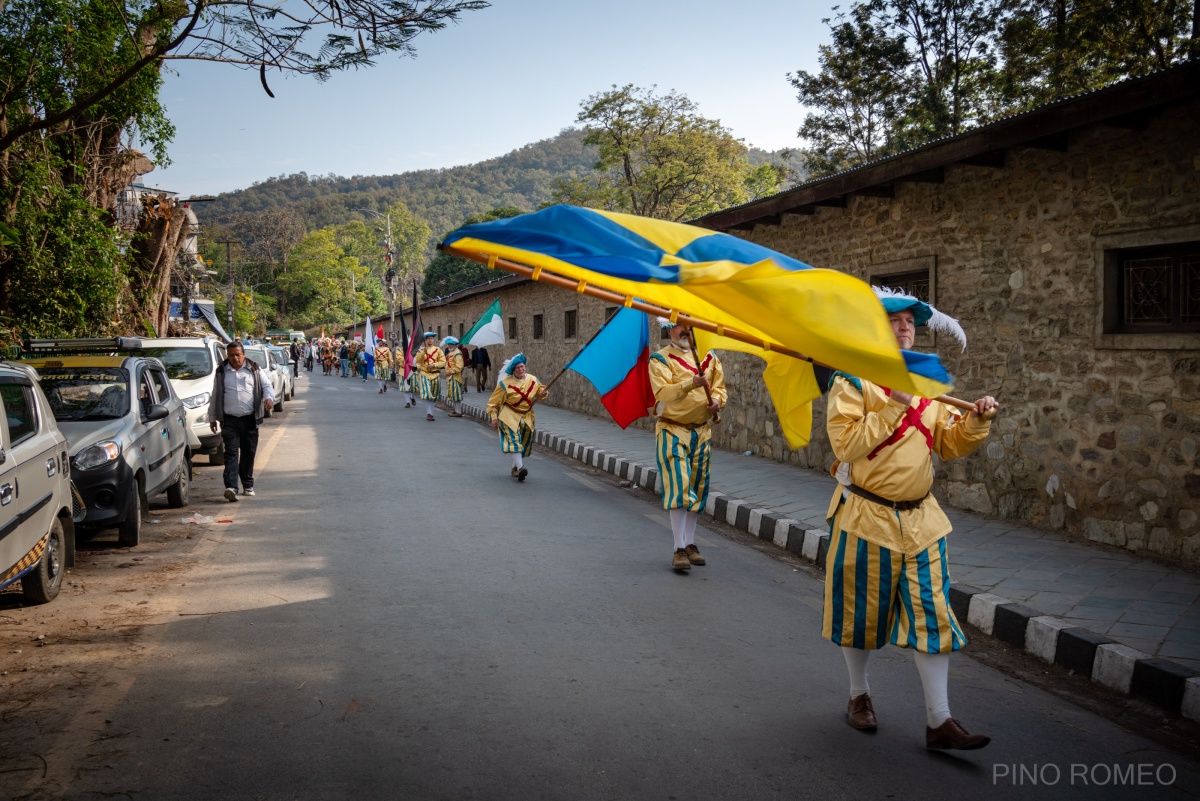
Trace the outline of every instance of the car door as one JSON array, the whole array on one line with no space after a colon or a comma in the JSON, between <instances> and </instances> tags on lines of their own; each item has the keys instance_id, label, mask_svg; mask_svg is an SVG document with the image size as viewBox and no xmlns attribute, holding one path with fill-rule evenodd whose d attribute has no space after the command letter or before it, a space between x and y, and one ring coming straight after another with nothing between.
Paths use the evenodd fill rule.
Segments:
<instances>
[{"instance_id":1,"label":"car door","mask_svg":"<svg viewBox=\"0 0 1200 801\"><path fill-rule=\"evenodd\" d=\"M186 417L181 401L175 394L164 369L156 364L152 364L147 370L157 403L167 408L169 412L168 417L158 421L163 427L162 431L167 441L166 463L163 467L165 480L170 480L176 477L178 468L187 446Z\"/></svg>"},{"instance_id":2,"label":"car door","mask_svg":"<svg viewBox=\"0 0 1200 801\"><path fill-rule=\"evenodd\" d=\"M0 578L13 565L32 550L49 530L57 508L53 502L58 473L63 468L61 448L48 421L41 419L31 379L26 376L0 376L0 399L3 403L4 417L2 437L4 460L0 467Z\"/></svg>"},{"instance_id":3,"label":"car door","mask_svg":"<svg viewBox=\"0 0 1200 801\"><path fill-rule=\"evenodd\" d=\"M168 460L169 447L167 419L152 421L148 418L149 410L157 401L152 384L148 363L140 363L132 371L135 375L134 384L136 401L131 412L134 418L136 446L140 452L145 479L145 490L148 497L159 492L169 478L164 467Z\"/></svg>"}]
</instances>

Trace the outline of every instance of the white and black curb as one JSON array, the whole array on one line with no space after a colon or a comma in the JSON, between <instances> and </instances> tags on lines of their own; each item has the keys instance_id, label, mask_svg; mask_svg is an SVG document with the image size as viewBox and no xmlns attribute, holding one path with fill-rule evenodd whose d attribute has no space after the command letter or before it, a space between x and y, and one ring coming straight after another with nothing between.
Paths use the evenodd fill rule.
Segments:
<instances>
[{"instance_id":1,"label":"white and black curb","mask_svg":"<svg viewBox=\"0 0 1200 801\"><path fill-rule=\"evenodd\" d=\"M1200 722L1200 672L1163 658L1157 658L1024 605L966 585L953 585L950 590L951 605L958 620L1015 648L1019 648L1046 663L1057 664L1117 692L1146 700L1168 711ZM829 541L828 529L812 528L799 521L715 491L710 492L704 513L789 551L818 566L824 567ZM658 470L608 453L590 445L539 430L535 432L535 442L626 480L648 494L658 494ZM484 409L464 402L463 415L484 420L488 418Z\"/></svg>"}]
</instances>

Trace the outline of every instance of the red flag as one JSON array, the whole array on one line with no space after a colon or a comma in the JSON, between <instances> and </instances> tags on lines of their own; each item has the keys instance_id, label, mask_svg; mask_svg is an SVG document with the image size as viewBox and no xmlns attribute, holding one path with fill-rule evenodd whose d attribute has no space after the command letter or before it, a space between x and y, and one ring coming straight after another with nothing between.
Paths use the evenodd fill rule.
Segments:
<instances>
[{"instance_id":1,"label":"red flag","mask_svg":"<svg viewBox=\"0 0 1200 801\"><path fill-rule=\"evenodd\" d=\"M377 329L376 336L376 340L384 340L384 329L381 323Z\"/></svg>"}]
</instances>

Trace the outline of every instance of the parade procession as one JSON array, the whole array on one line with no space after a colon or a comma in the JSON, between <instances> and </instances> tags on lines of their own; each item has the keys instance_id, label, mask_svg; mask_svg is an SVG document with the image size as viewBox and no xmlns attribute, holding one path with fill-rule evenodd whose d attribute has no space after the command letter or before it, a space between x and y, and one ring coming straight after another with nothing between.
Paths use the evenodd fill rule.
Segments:
<instances>
[{"instance_id":1,"label":"parade procession","mask_svg":"<svg viewBox=\"0 0 1200 801\"><path fill-rule=\"evenodd\" d=\"M1176 801L1200 796L1200 63L1200 1L896 0L627 3L467 0L219 0L0 0L0 440L0 799L535 801Z\"/></svg>"}]
</instances>

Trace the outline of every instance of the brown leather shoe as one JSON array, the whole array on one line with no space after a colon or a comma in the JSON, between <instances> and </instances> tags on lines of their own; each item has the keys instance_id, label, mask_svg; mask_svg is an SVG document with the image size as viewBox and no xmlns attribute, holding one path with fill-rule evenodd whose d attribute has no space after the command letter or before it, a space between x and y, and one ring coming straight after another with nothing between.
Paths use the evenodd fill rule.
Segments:
<instances>
[{"instance_id":1,"label":"brown leather shoe","mask_svg":"<svg viewBox=\"0 0 1200 801\"><path fill-rule=\"evenodd\" d=\"M983 748L990 743L990 736L969 734L954 718L948 718L939 728L926 728L926 748L940 750L974 750Z\"/></svg>"},{"instance_id":2,"label":"brown leather shoe","mask_svg":"<svg viewBox=\"0 0 1200 801\"><path fill-rule=\"evenodd\" d=\"M690 569L691 563L685 550L683 549L676 549L673 554L672 565L673 569L677 571L686 571Z\"/></svg>"},{"instance_id":3,"label":"brown leather shoe","mask_svg":"<svg viewBox=\"0 0 1200 801\"><path fill-rule=\"evenodd\" d=\"M847 721L850 726L856 729L866 731L875 731L878 725L869 694L865 693L851 699L848 704L847 713Z\"/></svg>"},{"instance_id":4,"label":"brown leather shoe","mask_svg":"<svg viewBox=\"0 0 1200 801\"><path fill-rule=\"evenodd\" d=\"M694 544L689 544L685 549L685 553L691 565L698 565L702 566L706 564L706 560L700 553L696 545Z\"/></svg>"}]
</instances>

